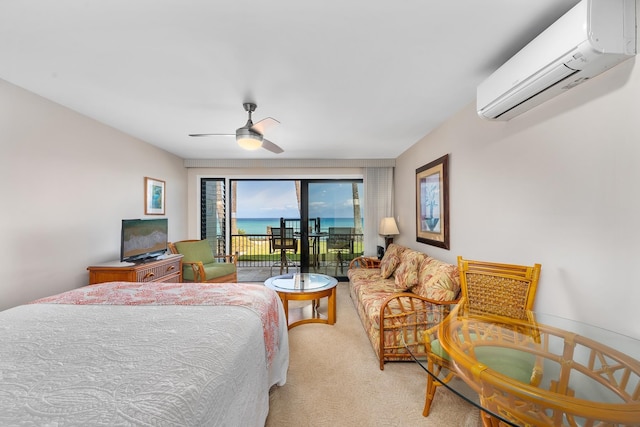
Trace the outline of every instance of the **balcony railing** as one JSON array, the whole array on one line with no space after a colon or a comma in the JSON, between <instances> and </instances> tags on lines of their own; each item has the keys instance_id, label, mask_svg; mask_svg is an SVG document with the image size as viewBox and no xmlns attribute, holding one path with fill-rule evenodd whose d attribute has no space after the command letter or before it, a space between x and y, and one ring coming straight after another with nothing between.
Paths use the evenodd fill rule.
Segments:
<instances>
[{"instance_id":1,"label":"balcony railing","mask_svg":"<svg viewBox=\"0 0 640 427\"><path fill-rule=\"evenodd\" d=\"M354 233L340 234L319 233L309 235L309 271L331 275L344 276L350 261L354 258L363 254L363 235ZM242 269L252 268L269 269L269 275L281 274L280 264L283 254L278 250L272 250L271 240L272 234L238 234L231 236L231 253L238 253L238 275L242 277ZM301 251L301 246L300 236L296 232L297 250L285 250L286 259L289 264L289 273L293 268L296 272L300 265Z\"/></svg>"}]
</instances>

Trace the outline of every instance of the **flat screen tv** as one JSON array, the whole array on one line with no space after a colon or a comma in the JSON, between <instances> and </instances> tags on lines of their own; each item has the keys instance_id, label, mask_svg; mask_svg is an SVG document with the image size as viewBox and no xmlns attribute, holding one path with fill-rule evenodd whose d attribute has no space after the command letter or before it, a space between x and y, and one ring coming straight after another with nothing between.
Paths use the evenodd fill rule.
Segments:
<instances>
[{"instance_id":1,"label":"flat screen tv","mask_svg":"<svg viewBox=\"0 0 640 427\"><path fill-rule=\"evenodd\" d=\"M159 256L166 253L168 245L168 222L167 218L161 218L157 219L123 219L121 231L121 262L142 262L155 259Z\"/></svg>"}]
</instances>

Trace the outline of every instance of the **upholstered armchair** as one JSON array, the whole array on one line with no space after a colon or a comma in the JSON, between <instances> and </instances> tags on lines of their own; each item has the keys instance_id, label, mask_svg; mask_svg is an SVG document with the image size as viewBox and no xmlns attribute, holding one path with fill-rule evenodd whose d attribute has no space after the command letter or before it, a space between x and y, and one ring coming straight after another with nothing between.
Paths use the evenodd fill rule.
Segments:
<instances>
[{"instance_id":1,"label":"upholstered armchair","mask_svg":"<svg viewBox=\"0 0 640 427\"><path fill-rule=\"evenodd\" d=\"M214 255L211 246L207 240L185 240L168 244L171 253L183 255L183 282L190 282L237 283L237 260L235 255Z\"/></svg>"}]
</instances>

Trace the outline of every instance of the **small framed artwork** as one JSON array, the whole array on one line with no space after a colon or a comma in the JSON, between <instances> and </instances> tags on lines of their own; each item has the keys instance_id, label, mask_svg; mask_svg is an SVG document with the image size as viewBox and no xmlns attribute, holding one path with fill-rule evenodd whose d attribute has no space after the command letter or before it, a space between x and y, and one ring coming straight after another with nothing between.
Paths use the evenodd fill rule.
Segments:
<instances>
[{"instance_id":1,"label":"small framed artwork","mask_svg":"<svg viewBox=\"0 0 640 427\"><path fill-rule=\"evenodd\" d=\"M147 177L145 177L145 195L144 199L145 207L145 215L165 215L165 181Z\"/></svg>"},{"instance_id":2,"label":"small framed artwork","mask_svg":"<svg viewBox=\"0 0 640 427\"><path fill-rule=\"evenodd\" d=\"M423 243L443 248L449 249L449 205L448 182L448 154L416 169L416 233L417 241Z\"/></svg>"}]
</instances>

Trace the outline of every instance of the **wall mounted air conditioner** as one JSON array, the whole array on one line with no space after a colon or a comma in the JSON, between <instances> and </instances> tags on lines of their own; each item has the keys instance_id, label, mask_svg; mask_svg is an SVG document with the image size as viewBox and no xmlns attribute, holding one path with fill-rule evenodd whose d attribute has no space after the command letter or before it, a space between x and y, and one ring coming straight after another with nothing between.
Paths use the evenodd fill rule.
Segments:
<instances>
[{"instance_id":1,"label":"wall mounted air conditioner","mask_svg":"<svg viewBox=\"0 0 640 427\"><path fill-rule=\"evenodd\" d=\"M477 88L477 110L480 117L488 119L508 120L634 56L636 52L636 0L582 0L496 71Z\"/></svg>"}]
</instances>

